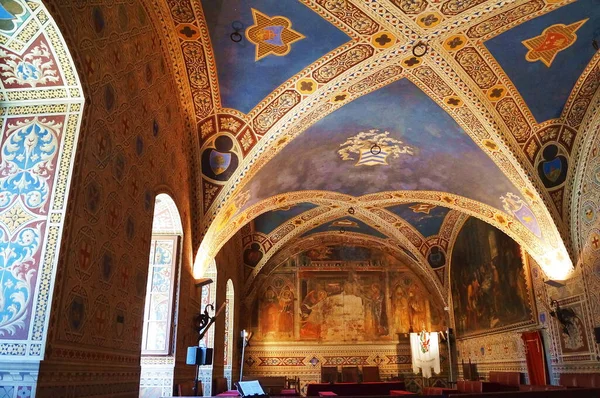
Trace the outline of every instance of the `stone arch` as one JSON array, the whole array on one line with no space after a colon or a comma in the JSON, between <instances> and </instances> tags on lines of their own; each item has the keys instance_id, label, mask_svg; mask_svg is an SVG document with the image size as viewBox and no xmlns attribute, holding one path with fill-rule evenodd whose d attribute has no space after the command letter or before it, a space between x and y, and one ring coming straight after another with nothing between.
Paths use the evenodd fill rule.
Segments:
<instances>
[{"instance_id":1,"label":"stone arch","mask_svg":"<svg viewBox=\"0 0 600 398\"><path fill-rule=\"evenodd\" d=\"M0 251L16 253L0 268L0 278L8 288L3 289L0 299L4 304L0 310L0 343L12 354L0 356L0 368L24 376L2 384L14 388L15 393L25 394L36 390L39 364L44 357L58 260L75 156L84 105L84 94L75 65L59 28L43 3L13 0L0 31L0 63L3 69L0 78L0 168L7 170L0 179ZM83 322L76 311L86 304L86 298L74 293L71 303L71 314L69 322L77 328ZM77 263L84 273L90 270L91 260L84 252ZM90 238L84 233L81 239Z\"/></svg>"}]
</instances>

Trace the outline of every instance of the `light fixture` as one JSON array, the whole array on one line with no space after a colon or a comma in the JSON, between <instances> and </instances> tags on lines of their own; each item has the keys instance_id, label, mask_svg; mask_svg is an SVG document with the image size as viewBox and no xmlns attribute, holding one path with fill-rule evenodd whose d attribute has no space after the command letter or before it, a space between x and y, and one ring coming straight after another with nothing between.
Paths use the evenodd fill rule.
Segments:
<instances>
[{"instance_id":1,"label":"light fixture","mask_svg":"<svg viewBox=\"0 0 600 398\"><path fill-rule=\"evenodd\" d=\"M570 335L569 330L569 326L573 326L573 319L578 318L574 310L570 308L561 308L557 300L551 298L550 306L552 310L550 311L550 315L558 320L562 327L562 332L568 336Z\"/></svg>"},{"instance_id":2,"label":"light fixture","mask_svg":"<svg viewBox=\"0 0 600 398\"><path fill-rule=\"evenodd\" d=\"M240 377L239 381L243 381L243 370L244 364L245 348L248 344L251 338L253 333L251 332L247 332L245 329L241 331L242 345L241 363L240 368Z\"/></svg>"},{"instance_id":3,"label":"light fixture","mask_svg":"<svg viewBox=\"0 0 600 398\"><path fill-rule=\"evenodd\" d=\"M412 52L414 56L419 58L423 56L427 53L428 49L428 45L424 42L422 41L418 41L413 47Z\"/></svg>"},{"instance_id":4,"label":"light fixture","mask_svg":"<svg viewBox=\"0 0 600 398\"><path fill-rule=\"evenodd\" d=\"M544 281L544 283L548 285L556 288L560 288L566 286L564 283L554 280L549 279Z\"/></svg>"},{"instance_id":5,"label":"light fixture","mask_svg":"<svg viewBox=\"0 0 600 398\"><path fill-rule=\"evenodd\" d=\"M195 286L198 288L203 286L208 285L214 281L210 278L199 278L195 280Z\"/></svg>"},{"instance_id":6,"label":"light fixture","mask_svg":"<svg viewBox=\"0 0 600 398\"><path fill-rule=\"evenodd\" d=\"M244 26L242 22L236 20L232 22L231 27L233 28L234 32L230 34L230 39L234 42L238 43L242 41L243 37L239 32L243 30Z\"/></svg>"}]
</instances>

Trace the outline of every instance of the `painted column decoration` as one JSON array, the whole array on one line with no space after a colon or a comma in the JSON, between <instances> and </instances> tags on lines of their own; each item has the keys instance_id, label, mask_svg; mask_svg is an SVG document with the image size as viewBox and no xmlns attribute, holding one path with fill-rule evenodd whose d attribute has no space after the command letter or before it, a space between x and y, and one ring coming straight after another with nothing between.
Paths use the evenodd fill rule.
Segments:
<instances>
[{"instance_id":1,"label":"painted column decoration","mask_svg":"<svg viewBox=\"0 0 600 398\"><path fill-rule=\"evenodd\" d=\"M42 2L27 2L19 0L7 0L0 3L0 261L0 391L2 397L31 397L35 395L40 360L44 357L49 314L66 208L74 156L84 102L82 90L73 62L57 27ZM81 303L75 303L71 322L75 328L81 326Z\"/></svg>"},{"instance_id":2,"label":"painted column decoration","mask_svg":"<svg viewBox=\"0 0 600 398\"><path fill-rule=\"evenodd\" d=\"M226 291L225 323L224 350L224 376L227 380L229 389L233 388L232 380L234 337L234 289L233 283L230 278L227 282Z\"/></svg>"},{"instance_id":3,"label":"painted column decoration","mask_svg":"<svg viewBox=\"0 0 600 398\"><path fill-rule=\"evenodd\" d=\"M421 369L424 378L429 378L432 376L432 371L439 375L440 371L439 341L437 332L430 333L423 331L420 333L411 333L410 336L411 351L412 357L412 367L415 374Z\"/></svg>"}]
</instances>

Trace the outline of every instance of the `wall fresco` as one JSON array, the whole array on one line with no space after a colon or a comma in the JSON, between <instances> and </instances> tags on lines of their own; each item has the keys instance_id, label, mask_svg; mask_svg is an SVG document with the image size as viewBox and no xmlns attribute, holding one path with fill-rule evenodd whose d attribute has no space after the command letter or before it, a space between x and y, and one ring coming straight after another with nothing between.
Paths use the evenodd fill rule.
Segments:
<instances>
[{"instance_id":1,"label":"wall fresco","mask_svg":"<svg viewBox=\"0 0 600 398\"><path fill-rule=\"evenodd\" d=\"M440 306L429 298L429 293L417 276L405 266L390 256L376 250L357 246L321 246L298 254L288 259L285 266L281 266L266 279L257 296L254 306L252 325L256 332L256 339L260 341L317 341L321 343L346 343L363 342L386 343L397 341L399 335L415 330L442 330L446 322Z\"/></svg>"},{"instance_id":2,"label":"wall fresco","mask_svg":"<svg viewBox=\"0 0 600 398\"><path fill-rule=\"evenodd\" d=\"M452 255L451 270L452 294L456 327L458 336L473 335L530 321L532 316L529 298L528 278L526 274L528 270L521 258L520 247L510 238L500 231L478 219L470 218L464 225L456 240Z\"/></svg>"}]
</instances>

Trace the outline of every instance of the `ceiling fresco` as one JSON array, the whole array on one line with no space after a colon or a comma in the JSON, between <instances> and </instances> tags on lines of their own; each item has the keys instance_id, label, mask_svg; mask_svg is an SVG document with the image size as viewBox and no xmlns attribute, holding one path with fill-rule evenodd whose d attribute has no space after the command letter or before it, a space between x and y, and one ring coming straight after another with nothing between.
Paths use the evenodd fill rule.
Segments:
<instances>
[{"instance_id":1,"label":"ceiling fresco","mask_svg":"<svg viewBox=\"0 0 600 398\"><path fill-rule=\"evenodd\" d=\"M323 224L310 230L301 236L304 237L317 233L324 232L330 232L343 234L348 232L364 234L384 239L388 237L375 228L369 225L364 222L353 217L343 217Z\"/></svg>"},{"instance_id":2,"label":"ceiling fresco","mask_svg":"<svg viewBox=\"0 0 600 398\"><path fill-rule=\"evenodd\" d=\"M311 203L299 203L295 205L272 211L259 215L253 222L255 231L264 234L268 234L282 224L296 216L314 208L318 206Z\"/></svg>"},{"instance_id":3,"label":"ceiling fresco","mask_svg":"<svg viewBox=\"0 0 600 398\"><path fill-rule=\"evenodd\" d=\"M403 79L355 100L322 119L289 144L257 174L248 186L250 197L247 206L280 193L307 190L328 190L355 196L384 191L399 190L422 190L447 192L473 199L497 208L503 208L503 197L510 193L518 196L518 191L494 163L471 139L449 115L409 80Z\"/></svg>"},{"instance_id":4,"label":"ceiling fresco","mask_svg":"<svg viewBox=\"0 0 600 398\"><path fill-rule=\"evenodd\" d=\"M425 237L437 235L450 209L444 207L427 204L417 203L409 203L400 205L388 207L387 210L397 215L405 220L409 223Z\"/></svg>"},{"instance_id":5,"label":"ceiling fresco","mask_svg":"<svg viewBox=\"0 0 600 398\"><path fill-rule=\"evenodd\" d=\"M355 261L359 263L368 258L368 253L379 253L378 258L394 258L394 261L404 265L423 280L431 280L432 277L436 278L429 286L441 300L446 301L441 292L442 282L435 282L438 280L432 270L424 270L419 264L419 260L405 248L392 245L390 241L363 235L321 233L308 237L293 239L267 261L259 274L251 274L244 285L246 301L251 301L267 276L282 266L289 266L289 260L300 254L311 261L323 261L322 265L329 264L335 267L338 261Z\"/></svg>"},{"instance_id":6,"label":"ceiling fresco","mask_svg":"<svg viewBox=\"0 0 600 398\"><path fill-rule=\"evenodd\" d=\"M246 114L281 84L307 66L331 51L349 41L350 37L306 6L295 0L278 1L264 0L203 0L202 3L208 26L216 60L222 105L226 108L234 108ZM230 36L236 32L244 37Z\"/></svg>"},{"instance_id":7,"label":"ceiling fresco","mask_svg":"<svg viewBox=\"0 0 600 398\"><path fill-rule=\"evenodd\" d=\"M247 1L204 1L192 6L208 21L198 40L202 42L214 109L198 113L198 135L202 157L202 196L204 240L198 257L199 271L233 233L258 215L278 207L273 200L296 204L285 196L311 202L314 195L348 195L340 202L383 205L387 194L395 198L386 207L421 202L483 219L516 239L554 277L564 276L571 268L569 233L564 218L569 210L578 146L587 111L600 81L600 55L594 52L591 41L597 34L597 0L533 0L497 3L482 0L426 2L301 0L286 2ZM431 237L439 223L400 217L414 234ZM311 216L329 222L346 214L329 208L326 215L315 212ZM280 224L268 234L278 237L292 229L288 220ZM422 58L412 54L421 41L427 48ZM186 58L188 73L198 66ZM305 234L309 227L295 225Z\"/></svg>"},{"instance_id":8,"label":"ceiling fresco","mask_svg":"<svg viewBox=\"0 0 600 398\"><path fill-rule=\"evenodd\" d=\"M485 45L504 70L519 91L538 123L560 117L564 106L576 82L596 52L592 44L593 39L600 40L600 2L596 0L579 0L513 28L485 42Z\"/></svg>"}]
</instances>

